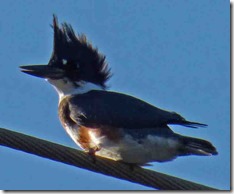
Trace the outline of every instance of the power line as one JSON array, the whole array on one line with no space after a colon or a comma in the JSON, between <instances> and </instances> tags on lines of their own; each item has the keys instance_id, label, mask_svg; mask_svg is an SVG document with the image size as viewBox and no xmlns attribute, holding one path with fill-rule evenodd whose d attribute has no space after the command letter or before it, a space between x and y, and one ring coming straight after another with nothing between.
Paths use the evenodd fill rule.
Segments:
<instances>
[{"instance_id":1,"label":"power line","mask_svg":"<svg viewBox=\"0 0 234 194\"><path fill-rule=\"evenodd\" d=\"M154 171L145 169L138 166L131 170L130 166L123 163L114 161L99 157L96 157L96 162L94 163L92 159L85 153L81 151L61 145L51 142L16 132L1 128L0 129L0 145L8 147L29 153L46 158L88 170L121 179L162 190L216 190L216 189L192 182L168 175Z\"/></svg>"}]
</instances>

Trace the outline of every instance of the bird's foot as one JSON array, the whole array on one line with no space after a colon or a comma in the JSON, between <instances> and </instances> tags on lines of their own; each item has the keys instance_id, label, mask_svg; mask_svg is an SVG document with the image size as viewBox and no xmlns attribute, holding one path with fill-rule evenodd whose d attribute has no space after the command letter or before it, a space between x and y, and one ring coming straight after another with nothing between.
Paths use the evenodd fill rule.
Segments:
<instances>
[{"instance_id":1,"label":"bird's foot","mask_svg":"<svg viewBox=\"0 0 234 194\"><path fill-rule=\"evenodd\" d=\"M139 165L136 164L128 164L130 171L132 171L133 172L136 167Z\"/></svg>"},{"instance_id":2,"label":"bird's foot","mask_svg":"<svg viewBox=\"0 0 234 194\"><path fill-rule=\"evenodd\" d=\"M88 152L88 156L89 155L91 159L94 164L96 163L96 157L95 153L100 150L100 147L96 146L97 147L89 148Z\"/></svg>"},{"instance_id":3,"label":"bird's foot","mask_svg":"<svg viewBox=\"0 0 234 194\"><path fill-rule=\"evenodd\" d=\"M129 170L133 172L135 168L139 166L140 165L132 163L122 162L125 164L129 167Z\"/></svg>"}]
</instances>

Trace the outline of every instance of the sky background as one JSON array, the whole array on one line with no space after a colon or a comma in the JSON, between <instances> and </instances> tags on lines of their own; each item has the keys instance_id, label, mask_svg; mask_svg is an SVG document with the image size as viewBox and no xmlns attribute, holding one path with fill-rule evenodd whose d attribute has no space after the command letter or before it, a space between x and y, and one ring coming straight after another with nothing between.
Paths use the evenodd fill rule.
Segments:
<instances>
[{"instance_id":1,"label":"sky background","mask_svg":"<svg viewBox=\"0 0 234 194\"><path fill-rule=\"evenodd\" d=\"M9 129L72 147L77 148L61 126L57 115L58 98L54 89L44 80L21 73L18 67L22 65L33 64L47 64L51 55L53 43L52 14L57 14L60 23L65 21L71 24L76 32L85 33L89 39L105 55L114 75L108 83L110 90L126 93L135 96L163 109L175 111L179 113L189 120L202 122L208 124L207 128L192 129L179 126L171 126L174 131L181 134L205 139L211 141L217 148L219 155L211 157L201 157L197 156L181 157L173 161L164 163L153 163L153 166L147 168L220 189L230 189L230 40L229 1L211 0L149 0L145 1L133 0L120 1L116 0L84 1L86 0L52 1L43 0L39 1L26 0L22 1L5 0L0 2L0 41L1 45L0 54L0 86L1 90L0 101L0 126ZM0 146L0 189L21 190L61 190L146 190L150 188L88 171L4 147Z\"/></svg>"}]
</instances>

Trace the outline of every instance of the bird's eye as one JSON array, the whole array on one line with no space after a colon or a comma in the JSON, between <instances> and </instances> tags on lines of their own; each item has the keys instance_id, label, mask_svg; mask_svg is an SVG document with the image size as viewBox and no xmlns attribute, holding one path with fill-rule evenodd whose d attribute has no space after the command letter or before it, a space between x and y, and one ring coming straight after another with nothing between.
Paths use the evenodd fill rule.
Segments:
<instances>
[{"instance_id":1,"label":"bird's eye","mask_svg":"<svg viewBox=\"0 0 234 194\"><path fill-rule=\"evenodd\" d=\"M68 80L67 79L63 79L64 84L67 84Z\"/></svg>"},{"instance_id":2,"label":"bird's eye","mask_svg":"<svg viewBox=\"0 0 234 194\"><path fill-rule=\"evenodd\" d=\"M63 65L66 65L67 64L67 60L65 59L62 60Z\"/></svg>"}]
</instances>

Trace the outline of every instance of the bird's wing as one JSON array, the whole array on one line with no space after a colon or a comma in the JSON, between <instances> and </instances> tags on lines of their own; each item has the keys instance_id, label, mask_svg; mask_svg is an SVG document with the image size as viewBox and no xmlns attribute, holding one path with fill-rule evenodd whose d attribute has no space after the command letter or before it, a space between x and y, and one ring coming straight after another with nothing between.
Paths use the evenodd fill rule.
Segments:
<instances>
[{"instance_id":1,"label":"bird's wing","mask_svg":"<svg viewBox=\"0 0 234 194\"><path fill-rule=\"evenodd\" d=\"M75 95L70 98L69 102L69 106L70 116L74 121L78 121L82 123L82 125L91 127L96 126L102 125L116 127L133 129L140 128L148 128L165 126L168 124L178 124L186 126L195 128L199 126L206 126L203 124L192 122L187 121L177 113L173 112L166 111L153 106L141 100L131 96L119 93L107 91L100 91L94 90L87 93L80 95Z\"/></svg>"}]
</instances>

